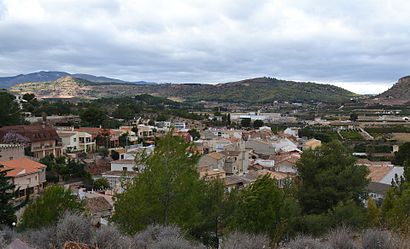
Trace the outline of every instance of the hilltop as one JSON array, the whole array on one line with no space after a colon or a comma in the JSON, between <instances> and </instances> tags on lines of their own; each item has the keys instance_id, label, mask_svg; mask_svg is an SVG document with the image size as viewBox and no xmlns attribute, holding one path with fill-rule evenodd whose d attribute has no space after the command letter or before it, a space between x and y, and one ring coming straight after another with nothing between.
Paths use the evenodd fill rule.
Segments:
<instances>
[{"instance_id":1,"label":"hilltop","mask_svg":"<svg viewBox=\"0 0 410 249\"><path fill-rule=\"evenodd\" d=\"M391 105L396 105L405 104L409 102L410 102L410 76L406 76L401 78L400 78L397 83L396 83L389 89L376 97L376 101L377 100L381 103Z\"/></svg>"},{"instance_id":2,"label":"hilltop","mask_svg":"<svg viewBox=\"0 0 410 249\"><path fill-rule=\"evenodd\" d=\"M120 83L109 83L111 82L98 83L69 76L65 76L61 78L50 82L40 82L24 83L16 85L10 88L10 91L18 94L29 93L35 93L38 97L49 98L67 98L71 97L88 98L92 98L125 96L141 94L149 94L164 97L175 97L183 99L187 101L212 101L246 103L267 103L275 101L304 102L325 102L334 103L347 101L351 98L358 95L334 85L288 81L265 77L242 80L237 82L221 83L215 85L207 84L142 84Z\"/></svg>"},{"instance_id":3,"label":"hilltop","mask_svg":"<svg viewBox=\"0 0 410 249\"><path fill-rule=\"evenodd\" d=\"M17 84L25 83L44 82L49 82L54 81L62 77L67 76L71 76L78 79L82 79L98 83L108 83L106 82L115 83L126 83L126 81L121 80L113 78L102 76L94 76L96 75L78 73L72 74L66 72L58 71L40 71L26 74L22 74L14 76L4 77L0 77L0 88L8 88L13 86ZM139 81L137 82L130 82L133 83L139 84L142 83L147 83L143 81Z\"/></svg>"}]
</instances>

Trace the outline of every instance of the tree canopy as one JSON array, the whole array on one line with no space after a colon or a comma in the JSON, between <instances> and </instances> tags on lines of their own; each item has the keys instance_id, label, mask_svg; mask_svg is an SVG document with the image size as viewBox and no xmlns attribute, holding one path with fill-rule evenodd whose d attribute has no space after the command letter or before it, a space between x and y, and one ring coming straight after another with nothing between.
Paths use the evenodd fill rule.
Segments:
<instances>
[{"instance_id":1,"label":"tree canopy","mask_svg":"<svg viewBox=\"0 0 410 249\"><path fill-rule=\"evenodd\" d=\"M54 224L61 216L66 211L80 211L84 210L84 205L72 193L70 189L66 190L63 186L57 185L51 185L45 189L44 194L36 199L26 208L22 216L21 221L19 227L23 229L32 228L38 228Z\"/></svg>"},{"instance_id":2,"label":"tree canopy","mask_svg":"<svg viewBox=\"0 0 410 249\"><path fill-rule=\"evenodd\" d=\"M4 166L0 165L0 227L4 225L11 226L13 222L17 221L16 220L16 217L14 213L15 209L12 203L11 202L13 198L15 195L15 185L14 185L9 181L9 177L7 177L7 170L4 170Z\"/></svg>"},{"instance_id":3,"label":"tree canopy","mask_svg":"<svg viewBox=\"0 0 410 249\"><path fill-rule=\"evenodd\" d=\"M366 196L365 189L369 181L366 178L368 171L366 167L355 165L356 160L352 155L351 151L338 141L335 140L316 149L304 151L300 159L297 164L299 175L301 180L298 196L302 206L305 212L311 214L317 214L325 212L334 207L340 202L345 202L349 200L353 200L359 204Z\"/></svg>"},{"instance_id":4,"label":"tree canopy","mask_svg":"<svg viewBox=\"0 0 410 249\"><path fill-rule=\"evenodd\" d=\"M6 92L0 92L0 127L10 125L21 124L22 122L22 118L20 114L20 109L18 104L15 100L14 96Z\"/></svg>"}]
</instances>

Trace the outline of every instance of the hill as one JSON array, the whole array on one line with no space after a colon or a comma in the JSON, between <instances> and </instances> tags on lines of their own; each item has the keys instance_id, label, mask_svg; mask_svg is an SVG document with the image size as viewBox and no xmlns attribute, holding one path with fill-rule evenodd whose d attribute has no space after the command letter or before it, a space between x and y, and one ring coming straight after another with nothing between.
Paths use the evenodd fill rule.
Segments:
<instances>
[{"instance_id":1,"label":"hill","mask_svg":"<svg viewBox=\"0 0 410 249\"><path fill-rule=\"evenodd\" d=\"M391 88L379 95L374 98L379 101L380 101L380 103L391 105L396 105L405 104L409 102L410 102L410 76L407 76L400 78L397 83L394 84Z\"/></svg>"},{"instance_id":2,"label":"hill","mask_svg":"<svg viewBox=\"0 0 410 249\"><path fill-rule=\"evenodd\" d=\"M49 82L54 81L62 77L67 76L73 76L71 77L87 80L91 82L102 83L125 83L127 82L122 80L100 76L96 76L88 74L82 74L78 73L72 74L66 72L54 71L38 71L40 72L35 72L27 74L22 74L14 76L6 77L0 77L0 88L8 88L13 86L17 84L25 83L42 82ZM146 83L144 81L132 82L137 84Z\"/></svg>"},{"instance_id":3,"label":"hill","mask_svg":"<svg viewBox=\"0 0 410 249\"><path fill-rule=\"evenodd\" d=\"M148 84L114 83L109 82L101 83L97 83L68 76L66 76L55 81L48 82L25 83L14 86L9 90L18 94L30 92L35 94L40 97L49 98L55 98L61 96L65 97L74 96L82 98L94 98L124 96L143 94L148 94L170 98L174 97L190 101L199 101L203 100L208 101L231 102L252 104L257 103L267 103L275 101L304 102L323 102L334 103L347 101L351 98L357 95L342 88L326 84L309 83L288 81L264 77L213 85L209 84Z\"/></svg>"}]
</instances>

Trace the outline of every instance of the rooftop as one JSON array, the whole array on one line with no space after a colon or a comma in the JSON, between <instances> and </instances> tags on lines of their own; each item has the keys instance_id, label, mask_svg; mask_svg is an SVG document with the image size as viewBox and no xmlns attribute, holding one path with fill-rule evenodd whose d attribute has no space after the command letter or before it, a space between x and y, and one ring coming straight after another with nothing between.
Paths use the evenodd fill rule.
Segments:
<instances>
[{"instance_id":1,"label":"rooftop","mask_svg":"<svg viewBox=\"0 0 410 249\"><path fill-rule=\"evenodd\" d=\"M46 166L40 163L31 160L26 158L17 158L19 159L15 159L6 161L2 161L1 164L5 167L2 169L6 170L10 170L8 171L7 172L7 176L13 177L27 174L31 174L36 172L42 169L46 168Z\"/></svg>"}]
</instances>

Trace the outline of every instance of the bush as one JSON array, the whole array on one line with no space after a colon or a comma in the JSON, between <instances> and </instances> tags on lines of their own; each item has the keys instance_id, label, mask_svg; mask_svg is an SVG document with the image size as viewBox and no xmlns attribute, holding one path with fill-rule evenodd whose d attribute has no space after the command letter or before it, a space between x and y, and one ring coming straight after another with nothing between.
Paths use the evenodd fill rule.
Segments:
<instances>
[{"instance_id":1,"label":"bush","mask_svg":"<svg viewBox=\"0 0 410 249\"><path fill-rule=\"evenodd\" d=\"M64 243L69 241L74 242L78 242L87 244L91 242L92 234L92 225L89 219L85 217L78 214L74 213L67 212L58 222L56 228L56 235L57 243L60 247L64 245Z\"/></svg>"},{"instance_id":2,"label":"bush","mask_svg":"<svg viewBox=\"0 0 410 249\"><path fill-rule=\"evenodd\" d=\"M317 214L313 214L311 215L307 215L302 218L301 224L300 228L302 233L310 234L316 236L321 235L327 232L332 224L331 216L330 218L328 214L321 214L315 215Z\"/></svg>"},{"instance_id":3,"label":"bush","mask_svg":"<svg viewBox=\"0 0 410 249\"><path fill-rule=\"evenodd\" d=\"M121 249L126 249L131 248L131 240L128 236L123 236L121 232L114 226L102 226L101 228L96 231L94 241L95 239L95 246L100 249L114 249L112 248Z\"/></svg>"},{"instance_id":4,"label":"bush","mask_svg":"<svg viewBox=\"0 0 410 249\"><path fill-rule=\"evenodd\" d=\"M332 249L358 249L358 248L353 241L351 237L351 232L348 228L344 227L340 227L330 232L328 236L329 245L330 245Z\"/></svg>"},{"instance_id":5,"label":"bush","mask_svg":"<svg viewBox=\"0 0 410 249\"><path fill-rule=\"evenodd\" d=\"M56 234L55 228L56 227L52 226L50 227L46 227L39 229L34 230L34 229L26 231L21 235L22 239L28 243L32 246L38 249L44 249L55 248L57 247Z\"/></svg>"},{"instance_id":6,"label":"bush","mask_svg":"<svg viewBox=\"0 0 410 249\"><path fill-rule=\"evenodd\" d=\"M328 245L327 247L325 243L322 243L316 239L306 236L298 236L293 240L285 247L288 249L328 249Z\"/></svg>"},{"instance_id":7,"label":"bush","mask_svg":"<svg viewBox=\"0 0 410 249\"><path fill-rule=\"evenodd\" d=\"M256 235L238 232L234 232L230 234L223 240L222 245L222 249L252 249L269 248L269 239L267 236L263 235Z\"/></svg>"},{"instance_id":8,"label":"bush","mask_svg":"<svg viewBox=\"0 0 410 249\"><path fill-rule=\"evenodd\" d=\"M144 230L138 233L134 237L133 242L134 248L164 249L179 249L202 248L196 245L185 239L180 229L176 226L150 225Z\"/></svg>"},{"instance_id":9,"label":"bush","mask_svg":"<svg viewBox=\"0 0 410 249\"><path fill-rule=\"evenodd\" d=\"M378 230L370 229L371 230L366 230L364 234L363 233L362 244L363 249L394 249L399 248L399 241L398 237L393 235L391 232L387 231Z\"/></svg>"}]
</instances>

